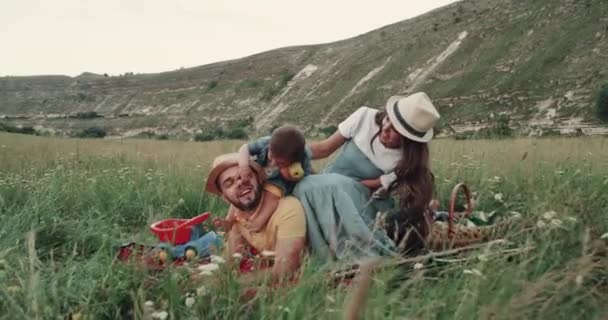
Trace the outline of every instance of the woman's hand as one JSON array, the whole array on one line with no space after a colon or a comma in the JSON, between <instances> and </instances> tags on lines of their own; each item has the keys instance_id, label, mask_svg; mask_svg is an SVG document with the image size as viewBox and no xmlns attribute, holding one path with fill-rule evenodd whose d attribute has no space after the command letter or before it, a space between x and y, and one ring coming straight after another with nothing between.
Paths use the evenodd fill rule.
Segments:
<instances>
[{"instance_id":1,"label":"woman's hand","mask_svg":"<svg viewBox=\"0 0 608 320\"><path fill-rule=\"evenodd\" d=\"M361 180L360 182L365 186L369 188L369 189L373 191L381 187L383 187L379 178L375 178L377 179L371 179Z\"/></svg>"}]
</instances>

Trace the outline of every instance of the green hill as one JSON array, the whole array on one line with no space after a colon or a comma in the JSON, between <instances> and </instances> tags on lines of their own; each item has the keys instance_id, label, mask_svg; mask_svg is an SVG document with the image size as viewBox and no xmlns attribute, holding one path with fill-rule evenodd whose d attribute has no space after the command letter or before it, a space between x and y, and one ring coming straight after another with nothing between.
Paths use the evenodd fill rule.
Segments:
<instances>
[{"instance_id":1,"label":"green hill","mask_svg":"<svg viewBox=\"0 0 608 320\"><path fill-rule=\"evenodd\" d=\"M440 125L444 133L474 130L494 123L496 119L508 117L510 126L530 131L537 129L558 129L564 132L581 129L586 133L608 132L600 126L594 108L594 99L601 85L608 79L608 1L602 0L499 0L464 0L417 17L384 27L350 39L328 44L277 49L240 59L156 74L129 74L109 77L88 73L73 78L65 76L10 77L0 78L0 117L17 125L37 125L43 130L73 131L94 125L104 127L114 134L134 134L144 130L188 136L198 130L224 126L253 117L253 125L248 130L260 135L279 123L296 123L311 131L336 124L361 105L380 107L393 94L424 90L432 97L443 116ZM72 120L70 115L92 111L104 117Z\"/></svg>"}]
</instances>

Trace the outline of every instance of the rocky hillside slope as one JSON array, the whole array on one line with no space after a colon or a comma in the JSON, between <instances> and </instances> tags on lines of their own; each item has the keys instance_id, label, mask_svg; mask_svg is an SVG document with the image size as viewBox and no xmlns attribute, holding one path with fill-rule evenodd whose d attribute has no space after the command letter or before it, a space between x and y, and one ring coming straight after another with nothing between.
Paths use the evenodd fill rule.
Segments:
<instances>
[{"instance_id":1,"label":"rocky hillside slope","mask_svg":"<svg viewBox=\"0 0 608 320\"><path fill-rule=\"evenodd\" d=\"M594 112L594 97L601 84L608 80L608 0L464 0L412 19L407 20L349 39L329 44L283 48L235 60L156 74L130 74L109 77L87 73L77 76L0 77L0 119L19 125L37 125L39 129L69 132L94 125L107 128L111 133L130 135L144 130L183 135L250 120L254 123L247 130L254 134L266 133L275 125L288 122L301 125L312 132L336 124L361 105L381 107L390 95L424 90L434 99L443 117L440 126L446 132L473 130L492 124L498 117L509 117L509 126L529 129L552 128L564 131L580 128L589 133L601 131ZM73 119L78 112L96 112L100 117L89 119Z\"/></svg>"}]
</instances>

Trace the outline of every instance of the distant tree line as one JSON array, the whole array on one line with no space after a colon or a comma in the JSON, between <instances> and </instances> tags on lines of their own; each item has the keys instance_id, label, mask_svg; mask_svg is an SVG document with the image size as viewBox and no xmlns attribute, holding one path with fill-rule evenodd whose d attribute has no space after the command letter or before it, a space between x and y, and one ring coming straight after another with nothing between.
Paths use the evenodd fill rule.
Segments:
<instances>
[{"instance_id":1,"label":"distant tree line","mask_svg":"<svg viewBox=\"0 0 608 320\"><path fill-rule=\"evenodd\" d=\"M200 132L194 135L193 140L196 141L202 141L223 140L227 139L234 140L241 140L248 139L247 129L251 128L254 119L251 115L250 117L243 119L232 121L225 126L221 125L217 126L203 128Z\"/></svg>"}]
</instances>

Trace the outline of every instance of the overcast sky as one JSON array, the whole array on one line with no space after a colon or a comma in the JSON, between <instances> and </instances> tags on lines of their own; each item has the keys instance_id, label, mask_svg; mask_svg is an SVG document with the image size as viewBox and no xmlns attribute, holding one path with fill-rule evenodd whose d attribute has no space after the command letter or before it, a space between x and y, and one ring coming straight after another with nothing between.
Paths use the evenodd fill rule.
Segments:
<instances>
[{"instance_id":1,"label":"overcast sky","mask_svg":"<svg viewBox=\"0 0 608 320\"><path fill-rule=\"evenodd\" d=\"M237 58L280 47L330 42L347 38L399 21L415 16L450 3L455 0L379 0L369 1L347 0L146 0L0 0L0 76L9 75L58 74L77 75L84 71L99 73L118 74L126 72L145 73L173 70L182 67L191 67L218 61Z\"/></svg>"}]
</instances>

